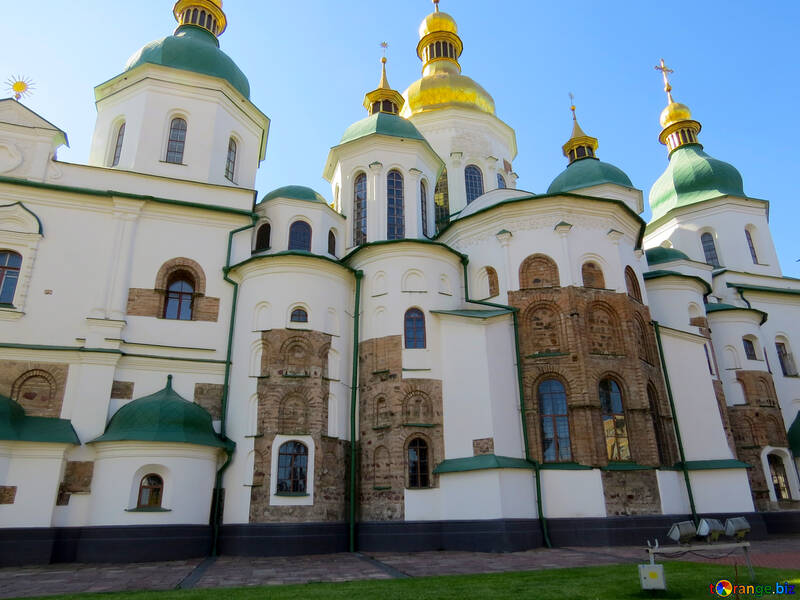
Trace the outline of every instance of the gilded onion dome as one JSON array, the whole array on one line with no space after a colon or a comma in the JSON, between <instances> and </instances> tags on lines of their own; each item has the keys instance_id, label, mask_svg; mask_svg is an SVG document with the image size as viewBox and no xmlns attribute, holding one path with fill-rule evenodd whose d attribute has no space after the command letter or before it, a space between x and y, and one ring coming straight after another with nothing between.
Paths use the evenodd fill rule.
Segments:
<instances>
[{"instance_id":1,"label":"gilded onion dome","mask_svg":"<svg viewBox=\"0 0 800 600\"><path fill-rule=\"evenodd\" d=\"M461 74L461 67L458 61L463 49L463 43L458 35L456 22L449 14L439 11L438 0L434 0L435 10L422 21L419 30L420 40L417 47L417 54L423 63L422 78L411 84L404 93L405 103L401 115L406 118L414 114L449 107L460 107L472 109L494 115L495 111L494 100L488 92L472 79Z\"/></svg>"}]
</instances>

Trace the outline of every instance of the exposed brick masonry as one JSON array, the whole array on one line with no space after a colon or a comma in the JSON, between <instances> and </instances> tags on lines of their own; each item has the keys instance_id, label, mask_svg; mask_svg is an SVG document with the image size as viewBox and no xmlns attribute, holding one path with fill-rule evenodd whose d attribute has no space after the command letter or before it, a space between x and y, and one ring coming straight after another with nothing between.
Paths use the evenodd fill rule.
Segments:
<instances>
[{"instance_id":1,"label":"exposed brick masonry","mask_svg":"<svg viewBox=\"0 0 800 600\"><path fill-rule=\"evenodd\" d=\"M214 420L219 420L221 416L222 398L224 386L222 384L204 383L196 383L194 390L194 401L209 412Z\"/></svg>"},{"instance_id":2,"label":"exposed brick masonry","mask_svg":"<svg viewBox=\"0 0 800 600\"><path fill-rule=\"evenodd\" d=\"M27 416L52 417L56 418L60 417L68 370L68 364L25 361L3 360L0 364L0 394L7 396L19 403L24 408Z\"/></svg>"}]
</instances>

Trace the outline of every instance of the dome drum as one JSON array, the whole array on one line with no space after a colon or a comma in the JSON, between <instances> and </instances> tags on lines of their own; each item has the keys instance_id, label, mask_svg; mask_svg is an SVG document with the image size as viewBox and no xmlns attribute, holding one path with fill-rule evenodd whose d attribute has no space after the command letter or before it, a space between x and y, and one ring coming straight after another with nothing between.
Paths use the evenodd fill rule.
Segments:
<instances>
[{"instance_id":1,"label":"dome drum","mask_svg":"<svg viewBox=\"0 0 800 600\"><path fill-rule=\"evenodd\" d=\"M463 43L457 34L448 32L437 32L426 35L419 42L416 51L418 56L423 62L426 67L431 61L442 60L449 60L456 63L463 50ZM452 53L446 50L447 45L451 45ZM440 44L438 51L436 44Z\"/></svg>"}]
</instances>

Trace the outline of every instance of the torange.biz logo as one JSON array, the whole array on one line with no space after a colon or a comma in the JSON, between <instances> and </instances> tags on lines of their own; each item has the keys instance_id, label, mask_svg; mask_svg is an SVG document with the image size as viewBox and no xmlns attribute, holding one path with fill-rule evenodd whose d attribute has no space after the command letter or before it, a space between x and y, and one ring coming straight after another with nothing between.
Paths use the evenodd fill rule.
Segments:
<instances>
[{"instance_id":1,"label":"torange.biz logo","mask_svg":"<svg viewBox=\"0 0 800 600\"><path fill-rule=\"evenodd\" d=\"M743 595L752 595L758 598L765 596L776 595L795 595L795 585L785 582L777 582L772 585L743 585L733 584L727 580L721 580L714 584L710 584L709 589L711 594L721 597L727 597L735 593Z\"/></svg>"}]
</instances>

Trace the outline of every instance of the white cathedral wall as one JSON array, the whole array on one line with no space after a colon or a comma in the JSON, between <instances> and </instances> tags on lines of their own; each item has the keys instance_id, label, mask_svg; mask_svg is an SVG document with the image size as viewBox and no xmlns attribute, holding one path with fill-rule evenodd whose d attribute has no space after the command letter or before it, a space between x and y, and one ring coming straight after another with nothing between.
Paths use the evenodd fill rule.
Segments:
<instances>
[{"instance_id":1,"label":"white cathedral wall","mask_svg":"<svg viewBox=\"0 0 800 600\"><path fill-rule=\"evenodd\" d=\"M0 443L0 473L2 485L17 486L16 496L13 504L0 505L0 527L51 527L53 512L64 463L63 458L68 445L51 443L11 442L4 441Z\"/></svg>"},{"instance_id":2,"label":"white cathedral wall","mask_svg":"<svg viewBox=\"0 0 800 600\"><path fill-rule=\"evenodd\" d=\"M302 200L283 198L275 198L257 206L256 212L263 216L256 227L265 222L270 223L271 229L270 233L271 237L270 249L262 254L269 254L287 251L289 246L289 229L294 221L304 221L312 227L311 246L312 253L331 258L340 258L343 254L347 221L325 205ZM237 250L232 259L232 264L249 258L250 250L237 245ZM328 254L328 235L330 230L335 231L337 252L335 257Z\"/></svg>"},{"instance_id":3,"label":"white cathedral wall","mask_svg":"<svg viewBox=\"0 0 800 600\"><path fill-rule=\"evenodd\" d=\"M647 290L651 317L662 325L689 332L698 333L698 327L690 325L690 307L695 307L699 316L703 316L704 296L706 289L699 282L685 278L677 277L664 277L646 280Z\"/></svg>"},{"instance_id":4,"label":"white cathedral wall","mask_svg":"<svg viewBox=\"0 0 800 600\"><path fill-rule=\"evenodd\" d=\"M542 506L545 516L549 518L573 518L606 517L605 499L600 469L582 470L554 470L546 469L540 471L542 494Z\"/></svg>"},{"instance_id":5,"label":"white cathedral wall","mask_svg":"<svg viewBox=\"0 0 800 600\"><path fill-rule=\"evenodd\" d=\"M665 470L657 469L656 473L658 484L659 493L661 501L662 514L667 515L679 514L683 515L691 512L691 507L689 501L683 472L674 470Z\"/></svg>"},{"instance_id":6,"label":"white cathedral wall","mask_svg":"<svg viewBox=\"0 0 800 600\"><path fill-rule=\"evenodd\" d=\"M739 513L747 513L755 511L746 469L719 469L711 470L691 471L689 475L696 509L698 513L718 513L722 512Z\"/></svg>"},{"instance_id":7,"label":"white cathedral wall","mask_svg":"<svg viewBox=\"0 0 800 600\"><path fill-rule=\"evenodd\" d=\"M208 524L212 494L218 460L222 452L219 448L180 443L146 442L105 442L96 444L97 457L95 462L88 525ZM161 507L169 510L162 512L139 512L129 510L136 508L139 486L142 476L154 472L162 477L164 484Z\"/></svg>"}]
</instances>

